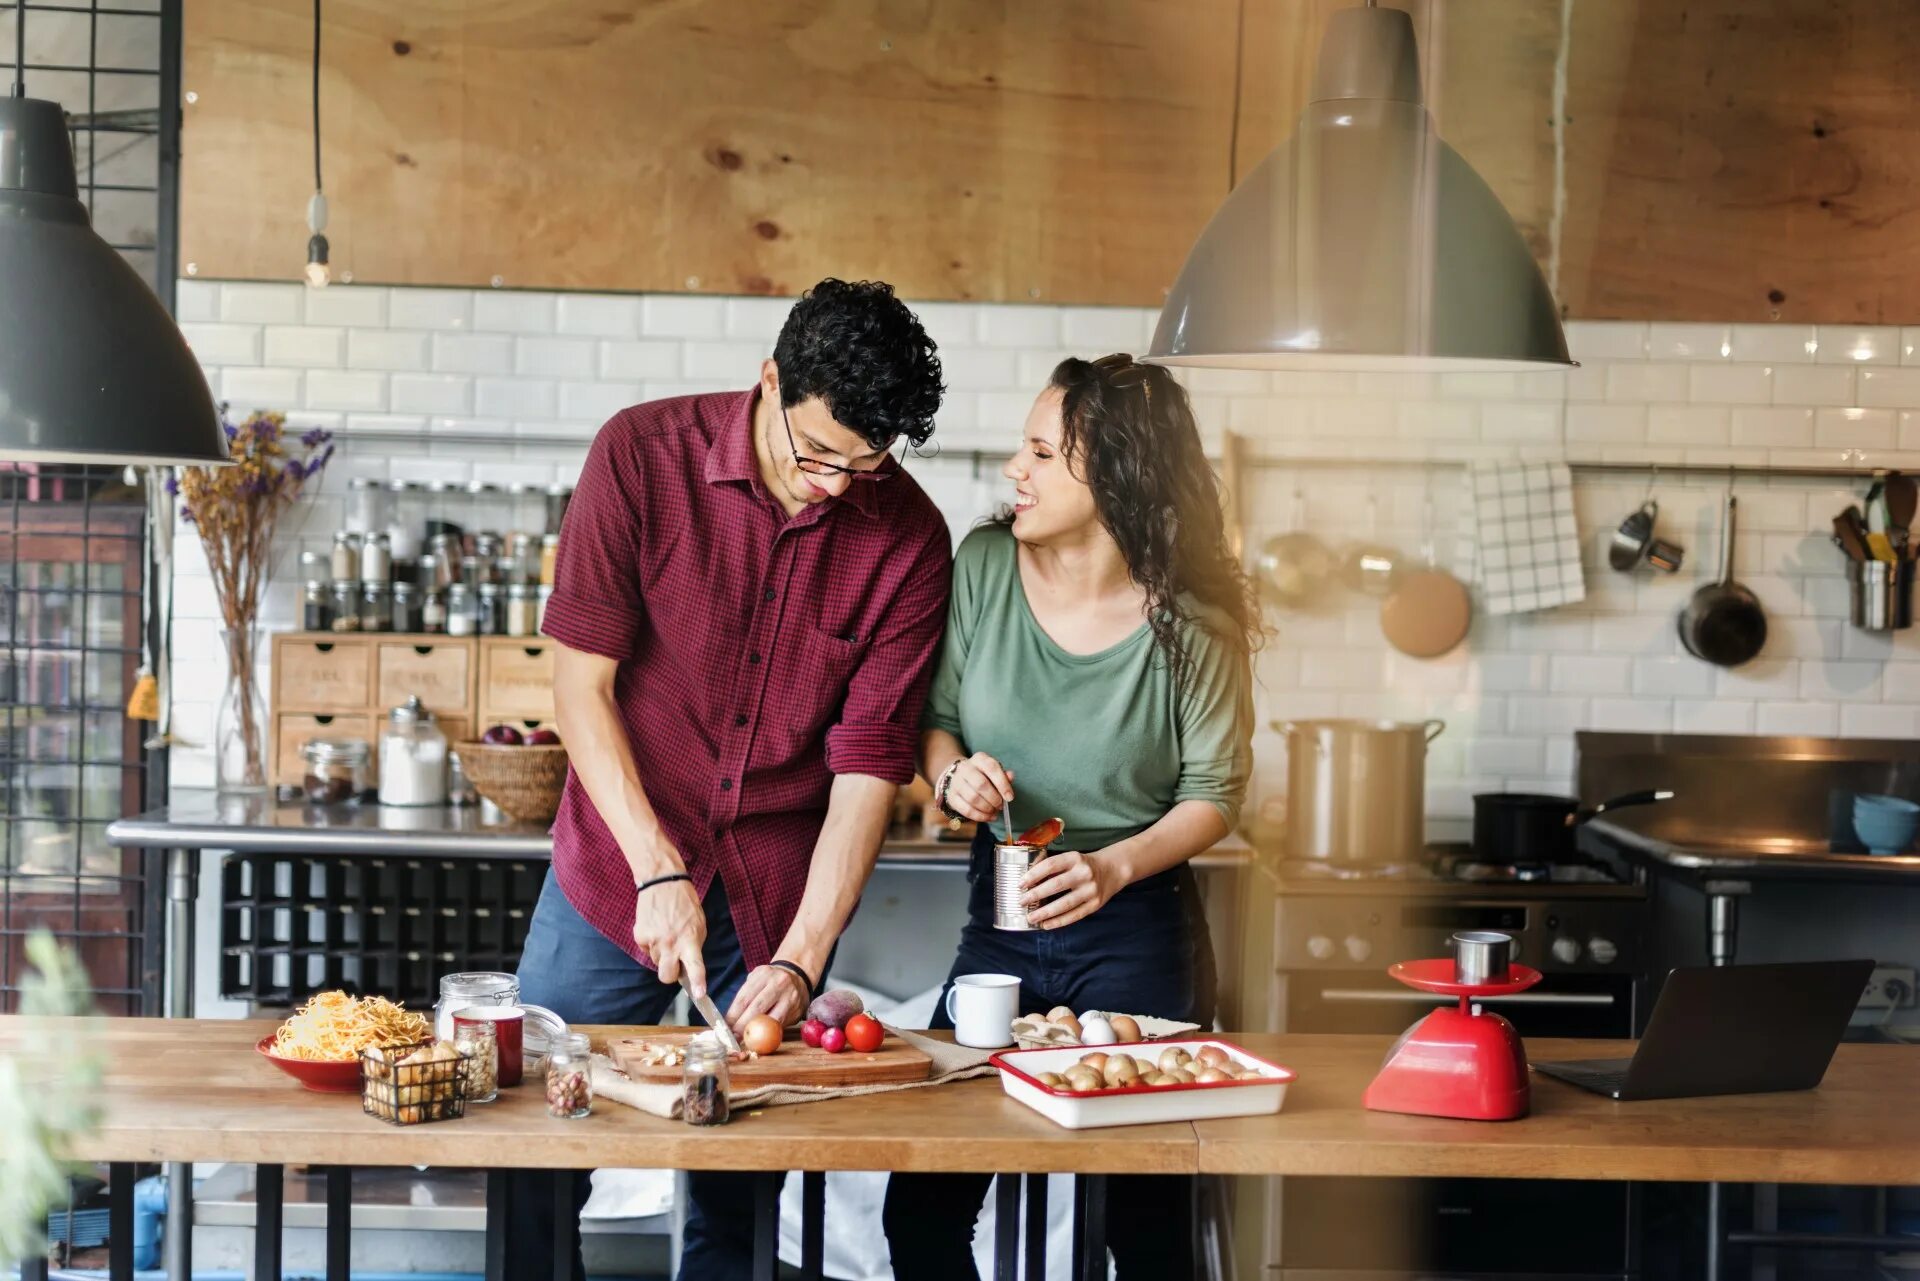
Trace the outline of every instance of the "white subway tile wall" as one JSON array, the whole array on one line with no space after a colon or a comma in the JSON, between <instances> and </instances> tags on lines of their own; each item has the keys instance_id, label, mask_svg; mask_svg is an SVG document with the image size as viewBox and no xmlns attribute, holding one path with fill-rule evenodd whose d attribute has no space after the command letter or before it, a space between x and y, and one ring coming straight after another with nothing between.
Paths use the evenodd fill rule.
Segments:
<instances>
[{"instance_id":1,"label":"white subway tile wall","mask_svg":"<svg viewBox=\"0 0 1920 1281\"><path fill-rule=\"evenodd\" d=\"M1437 816L1465 817L1476 789L1570 787L1574 729L1907 736L1920 731L1920 637L1864 634L1850 627L1841 561L1823 531L1859 487L1785 477L1743 480L1736 570L1768 609L1772 634L1762 657L1736 672L1705 667L1680 648L1674 617L1718 565L1724 485L1702 476L1576 473L1576 502L1589 592L1579 607L1476 622L1465 647L1434 663L1406 659L1384 645L1373 600L1336 591L1312 611L1268 614L1275 633L1257 665L1256 802L1275 794L1284 774L1279 719L1315 716L1439 717L1449 724L1430 757L1429 806ZM1573 322L1567 332L1579 370L1520 375L1205 372L1187 379L1208 442L1229 426L1250 438L1245 500L1249 546L1305 521L1337 548L1365 537L1418 559L1427 540L1450 568L1467 510L1462 461L1479 458L1920 468L1920 367L1920 329ZM544 484L576 477L590 433L615 409L644 399L748 385L790 306L779 299L243 284L181 279L182 326L217 391L240 412L260 406L345 433L321 493L290 517L266 624L293 623L300 549L322 549L341 520L350 477ZM936 456L907 461L959 535L1006 497L997 469L1045 376L1062 356L1144 349L1157 316L1148 309L938 303L916 307L941 349L951 387L939 418ZM177 735L202 746L176 750L173 780L183 787L210 783L212 726L218 622L197 541L185 526L177 532L174 687ZM1659 532L1687 550L1680 574L1620 576L1606 566L1608 533L1649 495L1659 502ZM515 516L505 498L469 518L506 524ZM1370 460L1433 465L1368 468Z\"/></svg>"}]
</instances>

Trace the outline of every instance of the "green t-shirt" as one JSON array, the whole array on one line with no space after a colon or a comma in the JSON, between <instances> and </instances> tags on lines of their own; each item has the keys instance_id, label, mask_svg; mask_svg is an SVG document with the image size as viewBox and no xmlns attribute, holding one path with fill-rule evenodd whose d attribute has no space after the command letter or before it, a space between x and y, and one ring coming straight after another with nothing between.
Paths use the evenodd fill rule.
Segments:
<instances>
[{"instance_id":1,"label":"green t-shirt","mask_svg":"<svg viewBox=\"0 0 1920 1281\"><path fill-rule=\"evenodd\" d=\"M1112 647L1086 656L1067 652L1046 634L1031 611L1018 571L1016 541L1007 527L995 523L972 530L956 552L947 626L922 723L954 734L969 752L987 752L1015 773L1015 832L1053 815L1062 818L1066 829L1056 848L1091 852L1145 831L1182 800L1212 803L1233 828L1250 772L1252 715L1250 663L1210 627L1189 621L1185 638L1194 665L1188 689L1179 690L1146 624Z\"/></svg>"}]
</instances>

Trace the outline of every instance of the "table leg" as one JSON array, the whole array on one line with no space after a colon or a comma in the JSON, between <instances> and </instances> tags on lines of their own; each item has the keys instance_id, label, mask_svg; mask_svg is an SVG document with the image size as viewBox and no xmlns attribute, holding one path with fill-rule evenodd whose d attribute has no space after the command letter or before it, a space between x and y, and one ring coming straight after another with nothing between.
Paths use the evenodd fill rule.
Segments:
<instances>
[{"instance_id":1,"label":"table leg","mask_svg":"<svg viewBox=\"0 0 1920 1281\"><path fill-rule=\"evenodd\" d=\"M284 1166L277 1165L258 1165L255 1180L255 1216L253 1281L282 1281L282 1238L284 1183Z\"/></svg>"},{"instance_id":2,"label":"table leg","mask_svg":"<svg viewBox=\"0 0 1920 1281\"><path fill-rule=\"evenodd\" d=\"M1019 1241L1020 1175L1001 1172L995 1180L994 1255L994 1281L1018 1281Z\"/></svg>"},{"instance_id":3,"label":"table leg","mask_svg":"<svg viewBox=\"0 0 1920 1281\"><path fill-rule=\"evenodd\" d=\"M351 1190L352 1168L347 1166L327 1167L325 1177L327 1210L325 1235L326 1281L351 1281Z\"/></svg>"},{"instance_id":4,"label":"table leg","mask_svg":"<svg viewBox=\"0 0 1920 1281\"><path fill-rule=\"evenodd\" d=\"M168 1192L163 1241L166 1273L170 1281L192 1281L191 1265L193 1216L191 1210L193 1197L192 1162L177 1162L169 1165L166 1172Z\"/></svg>"},{"instance_id":5,"label":"table leg","mask_svg":"<svg viewBox=\"0 0 1920 1281\"><path fill-rule=\"evenodd\" d=\"M1725 1227L1724 1186L1718 1182L1707 1183L1707 1207L1706 1212L1707 1230L1704 1274L1703 1281L1722 1281L1723 1252L1725 1243Z\"/></svg>"},{"instance_id":6,"label":"table leg","mask_svg":"<svg viewBox=\"0 0 1920 1281\"><path fill-rule=\"evenodd\" d=\"M110 1165L109 1184L110 1211L109 1222L109 1275L112 1281L134 1281L134 1222L135 1168L134 1164L117 1162Z\"/></svg>"},{"instance_id":7,"label":"table leg","mask_svg":"<svg viewBox=\"0 0 1920 1281\"><path fill-rule=\"evenodd\" d=\"M1025 1256L1025 1281L1046 1281L1048 1176L1045 1172L1026 1175Z\"/></svg>"},{"instance_id":8,"label":"table leg","mask_svg":"<svg viewBox=\"0 0 1920 1281\"><path fill-rule=\"evenodd\" d=\"M754 1179L753 1212L753 1263L751 1275L755 1281L778 1281L778 1212L781 1181L771 1174Z\"/></svg>"},{"instance_id":9,"label":"table leg","mask_svg":"<svg viewBox=\"0 0 1920 1281\"><path fill-rule=\"evenodd\" d=\"M575 1195L578 1175L572 1170L552 1171L553 1220L554 1226L553 1235L554 1251L552 1263L553 1281L578 1281L575 1274L575 1263L580 1250L580 1220Z\"/></svg>"},{"instance_id":10,"label":"table leg","mask_svg":"<svg viewBox=\"0 0 1920 1281\"><path fill-rule=\"evenodd\" d=\"M486 1281L506 1281L506 1246L510 1215L510 1189L508 1172L500 1169L491 1169L487 1172L484 1253L484 1274Z\"/></svg>"},{"instance_id":11,"label":"table leg","mask_svg":"<svg viewBox=\"0 0 1920 1281\"><path fill-rule=\"evenodd\" d=\"M1076 1177L1081 1201L1080 1212L1084 1220L1084 1231L1076 1234L1080 1239L1074 1265L1077 1281L1106 1281L1107 1271L1106 1207L1107 1203L1107 1175L1081 1175Z\"/></svg>"},{"instance_id":12,"label":"table leg","mask_svg":"<svg viewBox=\"0 0 1920 1281\"><path fill-rule=\"evenodd\" d=\"M802 1173L801 1270L804 1281L825 1281L824 1262L825 1173L821 1171L808 1171Z\"/></svg>"}]
</instances>

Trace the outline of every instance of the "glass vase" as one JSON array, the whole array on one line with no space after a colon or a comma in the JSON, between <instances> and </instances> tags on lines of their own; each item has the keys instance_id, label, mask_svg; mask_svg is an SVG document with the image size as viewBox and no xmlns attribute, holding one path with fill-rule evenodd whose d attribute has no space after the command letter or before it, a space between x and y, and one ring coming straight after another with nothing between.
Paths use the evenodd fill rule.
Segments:
<instances>
[{"instance_id":1,"label":"glass vase","mask_svg":"<svg viewBox=\"0 0 1920 1281\"><path fill-rule=\"evenodd\" d=\"M261 630L256 626L222 630L227 677L215 719L216 787L221 793L256 793L267 791L267 715L257 673L257 658L260 652Z\"/></svg>"}]
</instances>

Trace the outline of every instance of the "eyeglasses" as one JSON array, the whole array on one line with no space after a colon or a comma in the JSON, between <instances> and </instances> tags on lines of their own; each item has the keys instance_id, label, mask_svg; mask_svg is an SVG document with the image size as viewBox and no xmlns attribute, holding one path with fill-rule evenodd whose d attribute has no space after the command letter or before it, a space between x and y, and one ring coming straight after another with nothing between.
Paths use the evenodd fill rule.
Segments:
<instances>
[{"instance_id":1,"label":"eyeglasses","mask_svg":"<svg viewBox=\"0 0 1920 1281\"><path fill-rule=\"evenodd\" d=\"M844 475L855 481L883 481L895 471L886 465L892 460L885 457L871 468L856 468L839 465L799 454L785 406L781 404L780 409L795 464L800 470L809 474L823 476Z\"/></svg>"}]
</instances>

